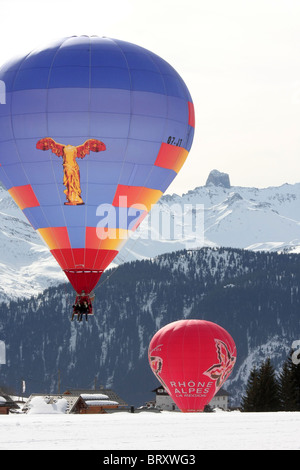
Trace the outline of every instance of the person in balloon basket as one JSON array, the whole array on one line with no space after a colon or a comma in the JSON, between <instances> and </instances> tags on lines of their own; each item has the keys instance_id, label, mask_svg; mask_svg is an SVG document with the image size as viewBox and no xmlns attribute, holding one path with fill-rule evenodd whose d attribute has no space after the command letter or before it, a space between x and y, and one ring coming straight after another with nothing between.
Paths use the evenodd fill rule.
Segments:
<instances>
[{"instance_id":1,"label":"person in balloon basket","mask_svg":"<svg viewBox=\"0 0 300 470\"><path fill-rule=\"evenodd\" d=\"M74 303L73 307L72 320L71 318L72 322L74 320L74 316L77 315L77 318L79 318L78 316L80 313L80 303L75 301L75 305Z\"/></svg>"},{"instance_id":2,"label":"person in balloon basket","mask_svg":"<svg viewBox=\"0 0 300 470\"><path fill-rule=\"evenodd\" d=\"M73 305L72 321L74 320L74 316L77 315L77 317L78 321L82 321L82 318L84 314L86 317L86 321L88 321L88 317L86 316L90 313L90 309L88 304L86 301L82 302L83 303L78 302Z\"/></svg>"},{"instance_id":3,"label":"person in balloon basket","mask_svg":"<svg viewBox=\"0 0 300 470\"><path fill-rule=\"evenodd\" d=\"M77 296L73 307L72 322L76 314L78 318L78 321L82 321L82 318L85 313L86 319L87 322L88 318L88 314L92 314L93 310L91 301L90 297L86 294L84 290L83 290L80 295Z\"/></svg>"},{"instance_id":4,"label":"person in balloon basket","mask_svg":"<svg viewBox=\"0 0 300 470\"><path fill-rule=\"evenodd\" d=\"M89 307L88 303L85 301L81 303L80 308L79 320L81 323L83 315L85 315L86 321L88 321Z\"/></svg>"}]
</instances>

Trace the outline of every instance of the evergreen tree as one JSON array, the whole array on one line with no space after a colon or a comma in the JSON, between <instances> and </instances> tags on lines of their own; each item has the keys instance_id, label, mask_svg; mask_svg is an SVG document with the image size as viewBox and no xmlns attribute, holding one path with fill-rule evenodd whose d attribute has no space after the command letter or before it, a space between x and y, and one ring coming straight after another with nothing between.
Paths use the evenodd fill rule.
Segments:
<instances>
[{"instance_id":1,"label":"evergreen tree","mask_svg":"<svg viewBox=\"0 0 300 470\"><path fill-rule=\"evenodd\" d=\"M258 376L258 392L256 406L257 407L256 411L264 412L275 411L279 411L280 409L279 387L276 379L274 367L272 366L270 358L267 358L265 362L261 366Z\"/></svg>"},{"instance_id":2,"label":"evergreen tree","mask_svg":"<svg viewBox=\"0 0 300 470\"><path fill-rule=\"evenodd\" d=\"M251 372L248 381L246 389L246 395L242 398L241 407L242 411L249 412L278 411L280 407L279 388L274 369L269 358L261 365L259 371L254 367Z\"/></svg>"},{"instance_id":3,"label":"evergreen tree","mask_svg":"<svg viewBox=\"0 0 300 470\"><path fill-rule=\"evenodd\" d=\"M297 401L298 396L297 383L294 372L293 364L290 355L289 357L283 366L282 371L279 377L279 393L281 408L281 410L286 411L296 411L299 409Z\"/></svg>"},{"instance_id":4,"label":"evergreen tree","mask_svg":"<svg viewBox=\"0 0 300 470\"><path fill-rule=\"evenodd\" d=\"M251 412L256 411L256 405L258 389L258 372L255 366L254 367L251 371L249 376L246 388L246 392L245 396L242 397L241 406L242 411L247 412Z\"/></svg>"}]
</instances>

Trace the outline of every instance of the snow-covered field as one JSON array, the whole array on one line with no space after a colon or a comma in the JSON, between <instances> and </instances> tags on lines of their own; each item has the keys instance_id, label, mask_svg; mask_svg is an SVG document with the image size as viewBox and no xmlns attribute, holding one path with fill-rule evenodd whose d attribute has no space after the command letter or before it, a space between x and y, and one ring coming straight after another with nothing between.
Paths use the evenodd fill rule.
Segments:
<instances>
[{"instance_id":1,"label":"snow-covered field","mask_svg":"<svg viewBox=\"0 0 300 470\"><path fill-rule=\"evenodd\" d=\"M184 414L175 412L169 412L153 413L149 412L131 413L125 411L117 413L102 415L31 414L13 414L6 416L0 416L0 429L1 433L0 450L122 450L126 451L143 450L149 451L160 450L176 451L185 450L219 450L223 449L254 450L300 450L300 412L254 413L226 412Z\"/></svg>"}]
</instances>

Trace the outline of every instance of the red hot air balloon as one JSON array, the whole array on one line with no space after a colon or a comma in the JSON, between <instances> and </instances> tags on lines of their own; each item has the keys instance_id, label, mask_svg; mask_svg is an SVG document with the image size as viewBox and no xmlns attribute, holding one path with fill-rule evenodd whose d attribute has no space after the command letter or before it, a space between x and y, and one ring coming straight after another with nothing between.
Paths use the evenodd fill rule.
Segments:
<instances>
[{"instance_id":1,"label":"red hot air balloon","mask_svg":"<svg viewBox=\"0 0 300 470\"><path fill-rule=\"evenodd\" d=\"M214 323L202 320L180 320L166 325L155 334L150 343L148 355L151 368L155 375L172 398L182 412L201 412L211 400L232 372L236 359L236 347L232 338L226 330Z\"/></svg>"},{"instance_id":2,"label":"red hot air balloon","mask_svg":"<svg viewBox=\"0 0 300 470\"><path fill-rule=\"evenodd\" d=\"M187 157L193 141L195 122L194 107L189 91L179 74L164 59L141 47L121 40L93 36L67 37L0 67L0 79L6 86L6 103L0 105L0 179L33 227L41 236L77 293L89 294L96 286L103 272L111 263L154 204L158 201L181 169Z\"/></svg>"}]
</instances>

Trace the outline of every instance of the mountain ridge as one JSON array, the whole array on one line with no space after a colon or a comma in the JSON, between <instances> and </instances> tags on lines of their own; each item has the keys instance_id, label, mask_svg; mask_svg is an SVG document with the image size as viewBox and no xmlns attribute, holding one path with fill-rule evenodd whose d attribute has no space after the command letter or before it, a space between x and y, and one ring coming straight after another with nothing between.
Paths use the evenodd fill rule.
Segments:
<instances>
[{"instance_id":1,"label":"mountain ridge","mask_svg":"<svg viewBox=\"0 0 300 470\"><path fill-rule=\"evenodd\" d=\"M200 186L180 196L176 194L163 196L125 246L115 260L114 266L130 261L152 258L163 253L206 246L219 247L225 246L254 250L299 252L300 248L300 219L298 208L300 204L300 183L259 189L234 186L216 186L210 182L207 186ZM0 301L7 301L21 297L27 297L40 293L47 287L64 282L66 278L40 237L33 229L22 212L16 205L5 189L0 186Z\"/></svg>"}]
</instances>

